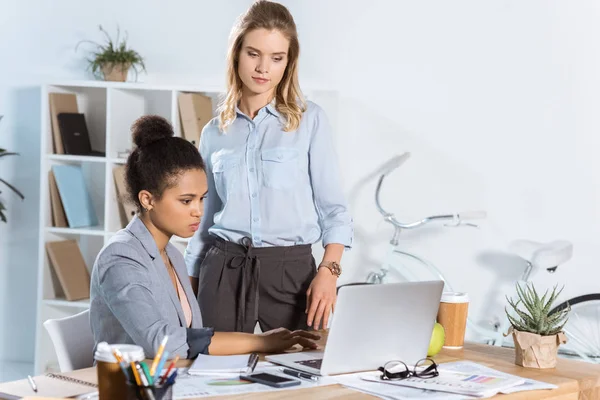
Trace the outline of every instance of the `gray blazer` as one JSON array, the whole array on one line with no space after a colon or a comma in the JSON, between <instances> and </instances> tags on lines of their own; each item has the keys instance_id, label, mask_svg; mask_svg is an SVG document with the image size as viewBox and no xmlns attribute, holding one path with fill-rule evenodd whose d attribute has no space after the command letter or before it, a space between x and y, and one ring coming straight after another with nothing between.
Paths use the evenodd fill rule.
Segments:
<instances>
[{"instance_id":1,"label":"gray blazer","mask_svg":"<svg viewBox=\"0 0 600 400\"><path fill-rule=\"evenodd\" d=\"M166 251L186 293L192 312L192 327L187 329L181 304L153 237L140 219L136 215L126 228L115 234L97 256L91 276L90 311L90 321L96 346L101 340L113 344L135 344L143 347L146 357L153 357L165 335L169 336L166 348L171 356L178 355L183 358L193 358L201 352L206 354L213 334L212 328L203 328L200 310L189 281L183 256L171 243L167 245Z\"/></svg>"}]
</instances>

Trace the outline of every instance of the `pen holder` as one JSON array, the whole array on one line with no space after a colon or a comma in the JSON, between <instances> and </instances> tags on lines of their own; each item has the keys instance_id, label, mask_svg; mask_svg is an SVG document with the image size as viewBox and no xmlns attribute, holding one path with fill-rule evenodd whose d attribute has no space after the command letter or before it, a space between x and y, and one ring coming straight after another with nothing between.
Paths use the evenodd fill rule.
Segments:
<instances>
[{"instance_id":1,"label":"pen holder","mask_svg":"<svg viewBox=\"0 0 600 400\"><path fill-rule=\"evenodd\" d=\"M174 383L167 386L139 386L131 382L127 382L127 400L173 400L173 389Z\"/></svg>"}]
</instances>

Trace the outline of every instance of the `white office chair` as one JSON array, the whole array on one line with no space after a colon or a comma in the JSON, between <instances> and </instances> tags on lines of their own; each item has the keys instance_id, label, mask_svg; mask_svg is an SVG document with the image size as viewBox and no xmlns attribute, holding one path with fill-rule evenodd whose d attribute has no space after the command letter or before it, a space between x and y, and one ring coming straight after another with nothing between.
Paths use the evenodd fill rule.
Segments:
<instances>
[{"instance_id":1,"label":"white office chair","mask_svg":"<svg viewBox=\"0 0 600 400\"><path fill-rule=\"evenodd\" d=\"M93 366L93 351L95 343L93 337L90 326L89 313L89 309L75 315L59 319L49 319L43 323L53 343L57 356L59 365L61 372L67 372L79 369Z\"/></svg>"}]
</instances>

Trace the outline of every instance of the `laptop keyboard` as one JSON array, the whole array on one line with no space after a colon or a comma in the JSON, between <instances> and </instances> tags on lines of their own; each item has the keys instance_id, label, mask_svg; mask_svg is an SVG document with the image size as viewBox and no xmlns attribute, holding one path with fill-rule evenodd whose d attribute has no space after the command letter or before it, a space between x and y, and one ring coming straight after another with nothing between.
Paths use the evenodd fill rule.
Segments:
<instances>
[{"instance_id":1,"label":"laptop keyboard","mask_svg":"<svg viewBox=\"0 0 600 400\"><path fill-rule=\"evenodd\" d=\"M319 370L321 369L322 361L322 359L314 359L310 360L297 361L294 363L300 364L304 366L310 367Z\"/></svg>"}]
</instances>

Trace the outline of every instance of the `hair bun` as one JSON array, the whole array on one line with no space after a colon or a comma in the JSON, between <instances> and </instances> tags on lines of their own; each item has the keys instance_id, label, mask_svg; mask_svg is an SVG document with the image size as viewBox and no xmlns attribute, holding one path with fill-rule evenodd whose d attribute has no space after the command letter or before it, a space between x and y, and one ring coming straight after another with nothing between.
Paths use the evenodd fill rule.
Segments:
<instances>
[{"instance_id":1,"label":"hair bun","mask_svg":"<svg viewBox=\"0 0 600 400\"><path fill-rule=\"evenodd\" d=\"M132 130L133 142L140 148L147 146L159 140L168 138L174 136L173 128L169 122L163 117L155 115L149 115L138 118L133 124L131 130Z\"/></svg>"}]
</instances>

